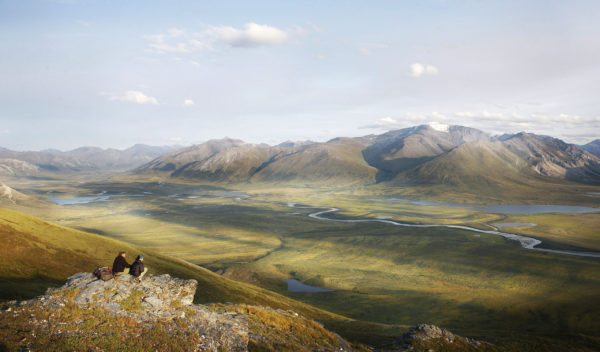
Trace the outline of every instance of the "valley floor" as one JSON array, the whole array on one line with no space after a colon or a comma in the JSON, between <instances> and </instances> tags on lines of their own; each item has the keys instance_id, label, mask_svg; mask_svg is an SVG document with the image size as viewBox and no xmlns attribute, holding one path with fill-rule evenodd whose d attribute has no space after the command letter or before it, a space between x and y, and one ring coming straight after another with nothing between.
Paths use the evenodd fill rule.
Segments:
<instances>
[{"instance_id":1,"label":"valley floor","mask_svg":"<svg viewBox=\"0 0 600 352\"><path fill-rule=\"evenodd\" d=\"M411 192L369 194L349 188L336 190L301 187L276 188L239 186L232 190L220 186L150 182L77 183L37 181L11 185L20 191L41 200L92 197L91 202L59 206L46 203L12 207L64 226L79 229L124 241L201 265L230 278L256 284L287 296L354 319L388 325L377 332L352 328L353 338L368 344L385 343L387 334L381 332L394 327L430 323L448 328L461 335L502 343L516 340L549 345L559 340L571 345L600 346L600 309L595 302L600 293L600 259L522 249L519 243L501 237L459 229L441 227L423 228L395 226L376 222L333 222L307 216L315 210L291 207L289 203L315 207L338 207L340 212L327 215L334 218L387 219L414 224L464 225L487 231L501 223L518 224L531 223L537 226L507 226L499 230L533 237L541 240L544 248L600 253L600 212L559 214L497 214L470 208L441 205L422 205L389 199L403 197ZM287 292L287 278L333 291L327 292ZM333 329L343 334L348 328L342 323L331 323Z\"/></svg>"}]
</instances>

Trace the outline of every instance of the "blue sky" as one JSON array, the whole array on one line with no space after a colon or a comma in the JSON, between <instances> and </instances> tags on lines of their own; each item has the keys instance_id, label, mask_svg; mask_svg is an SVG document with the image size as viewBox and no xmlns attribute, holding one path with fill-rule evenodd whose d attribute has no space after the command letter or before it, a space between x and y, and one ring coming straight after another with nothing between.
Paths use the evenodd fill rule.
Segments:
<instances>
[{"instance_id":1,"label":"blue sky","mask_svg":"<svg viewBox=\"0 0 600 352\"><path fill-rule=\"evenodd\" d=\"M600 25L596 18L600 11L599 1L470 1L466 0L372 1L302 1L298 2L226 1L0 1L0 146L18 150L69 149L84 145L124 148L134 144L190 144L227 136L251 142L275 144L287 140L326 140L339 136L358 136L426 123L467 125L497 134L525 131L556 136L574 143L584 143L600 137Z\"/></svg>"}]
</instances>

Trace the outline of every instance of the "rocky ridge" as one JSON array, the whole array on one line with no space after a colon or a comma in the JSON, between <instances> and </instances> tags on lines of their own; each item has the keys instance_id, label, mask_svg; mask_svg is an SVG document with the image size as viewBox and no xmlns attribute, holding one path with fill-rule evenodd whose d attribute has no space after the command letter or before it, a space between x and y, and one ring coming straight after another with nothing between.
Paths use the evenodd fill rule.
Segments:
<instances>
[{"instance_id":1,"label":"rocky ridge","mask_svg":"<svg viewBox=\"0 0 600 352\"><path fill-rule=\"evenodd\" d=\"M34 350L45 350L45 342L63 341L70 338L94 341L109 336L116 340L144 340L146 335L153 334L156 339L158 329L165 334L164 345L157 341L153 343L155 350L169 350L173 342L170 338L190 338L183 350L206 351L247 351L248 339L248 321L244 315L235 313L219 313L212 311L201 305L193 305L193 298L198 284L196 280L185 280L171 277L167 274L156 276L149 275L141 281L132 276L127 275L108 281L97 280L91 273L78 273L69 278L63 287L49 289L45 295L27 301L13 302L4 308L4 314L12 312L15 317L24 311L29 313L32 336L23 338L23 345ZM106 319L110 327L105 331L106 326L96 326L90 319ZM129 325L116 328L128 321ZM45 336L38 341L36 335ZM56 312L47 315L43 312ZM73 315L77 317L71 322ZM92 325L94 329L86 329ZM91 316L87 312L94 312Z\"/></svg>"},{"instance_id":2,"label":"rocky ridge","mask_svg":"<svg viewBox=\"0 0 600 352\"><path fill-rule=\"evenodd\" d=\"M275 310L270 308L228 304L214 304L204 305L192 304L198 284L197 280L184 280L164 274L158 276L148 275L142 280L126 275L107 281L98 280L90 273L79 273L70 277L62 287L48 289L46 294L26 301L12 301L5 304L0 312L0 350L27 349L33 350L110 351L137 350L142 351L246 351L250 350L283 351L353 351L352 347L338 335L327 330L320 324L291 311ZM281 327L273 322L283 322Z\"/></svg>"},{"instance_id":3,"label":"rocky ridge","mask_svg":"<svg viewBox=\"0 0 600 352\"><path fill-rule=\"evenodd\" d=\"M456 349L463 350L488 350L492 349L492 345L465 337L458 336L447 330L430 324L421 324L410 328L408 332L404 333L400 339L396 342L396 346L401 350L407 350L411 351L417 349L433 350L441 345L447 348L452 346Z\"/></svg>"}]
</instances>

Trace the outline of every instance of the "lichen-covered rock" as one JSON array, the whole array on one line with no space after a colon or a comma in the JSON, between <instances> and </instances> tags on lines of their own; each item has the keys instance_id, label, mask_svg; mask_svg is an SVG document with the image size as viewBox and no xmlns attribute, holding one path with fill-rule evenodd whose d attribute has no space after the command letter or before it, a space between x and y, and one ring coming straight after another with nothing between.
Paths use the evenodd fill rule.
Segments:
<instances>
[{"instance_id":1,"label":"lichen-covered rock","mask_svg":"<svg viewBox=\"0 0 600 352\"><path fill-rule=\"evenodd\" d=\"M44 306L57 306L64 305L63 295L56 294L68 290L76 295L72 301L83 308L100 307L113 316L133 318L138 322L152 324L158 322L166 322L165 326L174 323L178 328L185 327L202 336L202 346L198 347L198 351L247 351L248 339L248 322L246 316L239 314L219 313L209 310L202 306L193 304L194 295L198 284L196 280L186 280L172 277L167 274L158 276L146 275L141 281L130 275L123 275L107 281L98 280L92 273L77 273L69 278L64 286L59 288L48 289L46 295L27 301L27 304L43 303Z\"/></svg>"},{"instance_id":2,"label":"lichen-covered rock","mask_svg":"<svg viewBox=\"0 0 600 352\"><path fill-rule=\"evenodd\" d=\"M434 325L425 324L421 324L414 327L411 327L408 332L403 335L402 340L408 342L419 340L426 341L434 339L443 339L447 342L452 343L456 338L454 334L449 331L445 329L440 328Z\"/></svg>"},{"instance_id":3,"label":"lichen-covered rock","mask_svg":"<svg viewBox=\"0 0 600 352\"><path fill-rule=\"evenodd\" d=\"M454 345L453 350L479 350L479 347L489 347L492 345L486 344L485 346L480 342L476 340L456 335L445 329L429 324L420 324L410 328L408 332L404 333L400 339L395 344L394 350L404 351L409 350L414 350L414 346L418 346L423 350L435 350L441 346L447 346ZM437 347L435 348L428 348L430 347Z\"/></svg>"},{"instance_id":4,"label":"lichen-covered rock","mask_svg":"<svg viewBox=\"0 0 600 352\"><path fill-rule=\"evenodd\" d=\"M91 273L79 273L70 277L64 286L54 289L49 289L45 295L23 302L5 302L0 305L0 341L4 341L8 350L16 350L24 346L33 351L54 350L85 351L194 351L198 352L237 351L248 351L249 347L254 350L267 351L325 351L350 352L354 350L352 345L314 320L304 317L293 311L237 304L218 304L197 305L192 302L198 283L194 280L184 280L165 275L156 276L148 275L140 281L128 274L113 280L105 281L97 280Z\"/></svg>"},{"instance_id":5,"label":"lichen-covered rock","mask_svg":"<svg viewBox=\"0 0 600 352\"><path fill-rule=\"evenodd\" d=\"M76 303L81 305L93 302L100 302L108 300L113 301L119 301L130 296L132 291L142 291L147 302L150 298L152 306L161 305L169 305L173 303L184 305L188 305L192 304L197 285L197 281L193 280L185 280L177 278L173 278L166 274L158 276L146 275L142 281L130 275L124 275L116 277L112 280L106 281L99 280L90 273L79 273L70 277L62 288L68 288L80 290L75 300ZM48 293L52 293L51 289Z\"/></svg>"}]
</instances>

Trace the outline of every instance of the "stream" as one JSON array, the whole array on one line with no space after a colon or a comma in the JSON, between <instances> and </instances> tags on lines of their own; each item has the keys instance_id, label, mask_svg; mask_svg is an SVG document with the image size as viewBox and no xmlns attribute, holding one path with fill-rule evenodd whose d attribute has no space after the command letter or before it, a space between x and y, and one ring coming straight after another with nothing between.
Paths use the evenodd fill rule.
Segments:
<instances>
[{"instance_id":1,"label":"stream","mask_svg":"<svg viewBox=\"0 0 600 352\"><path fill-rule=\"evenodd\" d=\"M493 226L494 230L483 230L467 226L461 225L422 224L411 224L385 219L334 219L323 216L326 214L339 211L340 209L333 207L320 207L300 206L294 203L287 203L288 207L302 209L314 209L319 211L307 215L312 218L327 221L352 223L367 222L376 222L390 224L396 226L427 228L443 227L493 235L501 236L509 240L518 241L523 248L539 251L579 256L600 258L600 252L588 252L569 250L560 250L539 248L535 247L542 243L540 240L530 237L497 231L499 230Z\"/></svg>"}]
</instances>

